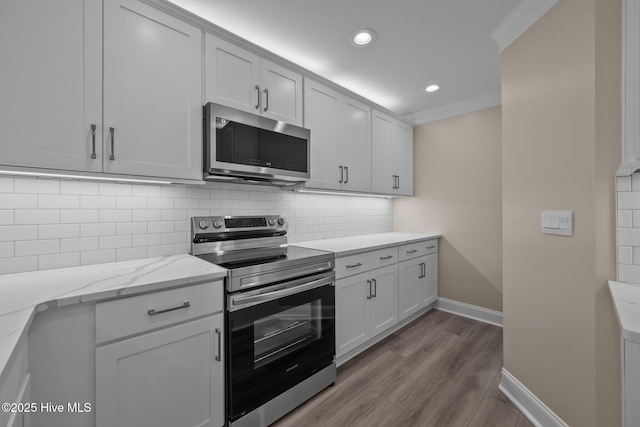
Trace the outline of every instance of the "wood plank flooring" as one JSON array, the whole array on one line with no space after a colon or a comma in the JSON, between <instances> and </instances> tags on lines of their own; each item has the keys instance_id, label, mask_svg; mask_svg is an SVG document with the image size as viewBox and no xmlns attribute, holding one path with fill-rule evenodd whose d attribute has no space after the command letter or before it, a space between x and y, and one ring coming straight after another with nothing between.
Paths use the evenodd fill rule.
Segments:
<instances>
[{"instance_id":1,"label":"wood plank flooring","mask_svg":"<svg viewBox=\"0 0 640 427\"><path fill-rule=\"evenodd\" d=\"M498 390L502 365L502 328L436 310L432 310L420 318L359 355L339 368L336 383L275 423L276 427L370 427L374 426L397 427L421 426L428 427L526 427L534 425Z\"/></svg>"}]
</instances>

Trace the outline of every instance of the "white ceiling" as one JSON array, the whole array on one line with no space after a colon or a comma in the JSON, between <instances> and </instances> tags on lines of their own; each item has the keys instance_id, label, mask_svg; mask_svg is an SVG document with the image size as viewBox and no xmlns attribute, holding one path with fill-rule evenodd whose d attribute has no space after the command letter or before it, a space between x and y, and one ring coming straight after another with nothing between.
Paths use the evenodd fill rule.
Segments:
<instances>
[{"instance_id":1,"label":"white ceiling","mask_svg":"<svg viewBox=\"0 0 640 427\"><path fill-rule=\"evenodd\" d=\"M270 51L343 86L403 116L417 113L450 104L499 93L500 88L498 48L490 33L518 4L520 0L223 0L170 0L176 4ZM349 44L348 35L360 28L370 28L376 31L377 37L372 46L357 48ZM440 91L429 95L423 89L434 81L441 85Z\"/></svg>"}]
</instances>

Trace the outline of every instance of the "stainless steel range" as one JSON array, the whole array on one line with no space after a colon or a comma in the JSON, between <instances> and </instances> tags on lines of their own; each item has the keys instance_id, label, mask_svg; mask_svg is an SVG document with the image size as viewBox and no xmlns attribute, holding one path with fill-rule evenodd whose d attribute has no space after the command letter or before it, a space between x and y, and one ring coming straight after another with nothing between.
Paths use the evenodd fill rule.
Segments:
<instances>
[{"instance_id":1,"label":"stainless steel range","mask_svg":"<svg viewBox=\"0 0 640 427\"><path fill-rule=\"evenodd\" d=\"M192 217L192 255L227 268L226 293L227 415L230 426L267 426L321 390L334 383L336 374L335 355L335 282L333 253L296 247L287 245L288 222L283 216L265 216L223 217Z\"/></svg>"}]
</instances>

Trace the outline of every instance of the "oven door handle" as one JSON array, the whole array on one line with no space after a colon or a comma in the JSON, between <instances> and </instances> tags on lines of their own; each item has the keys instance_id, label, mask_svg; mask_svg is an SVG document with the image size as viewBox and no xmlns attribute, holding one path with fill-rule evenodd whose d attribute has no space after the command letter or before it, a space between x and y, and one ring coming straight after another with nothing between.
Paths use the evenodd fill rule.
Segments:
<instances>
[{"instance_id":1,"label":"oven door handle","mask_svg":"<svg viewBox=\"0 0 640 427\"><path fill-rule=\"evenodd\" d=\"M290 286L276 290L249 296L231 296L231 306L230 310L236 310L243 307L271 301L299 293L331 284L334 280L334 275L312 281L305 284L299 284L299 280Z\"/></svg>"}]
</instances>

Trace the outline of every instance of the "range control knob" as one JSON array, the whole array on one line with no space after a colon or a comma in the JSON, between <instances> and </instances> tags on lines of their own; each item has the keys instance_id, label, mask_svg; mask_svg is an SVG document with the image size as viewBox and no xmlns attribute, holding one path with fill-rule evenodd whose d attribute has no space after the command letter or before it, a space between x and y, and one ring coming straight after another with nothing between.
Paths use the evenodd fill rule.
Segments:
<instances>
[{"instance_id":1,"label":"range control knob","mask_svg":"<svg viewBox=\"0 0 640 427\"><path fill-rule=\"evenodd\" d=\"M208 224L206 220L201 220L198 225L199 225L199 228L204 230L205 229L208 227Z\"/></svg>"},{"instance_id":2,"label":"range control knob","mask_svg":"<svg viewBox=\"0 0 640 427\"><path fill-rule=\"evenodd\" d=\"M223 224L222 220L218 220L220 219L213 221L213 227L217 229L221 228Z\"/></svg>"},{"instance_id":3,"label":"range control knob","mask_svg":"<svg viewBox=\"0 0 640 427\"><path fill-rule=\"evenodd\" d=\"M268 221L268 225L270 226L274 226L275 224L275 220L273 218L269 218Z\"/></svg>"},{"instance_id":4,"label":"range control knob","mask_svg":"<svg viewBox=\"0 0 640 427\"><path fill-rule=\"evenodd\" d=\"M281 217L281 218L278 219L278 223L281 227L282 226L285 224L285 219Z\"/></svg>"}]
</instances>

